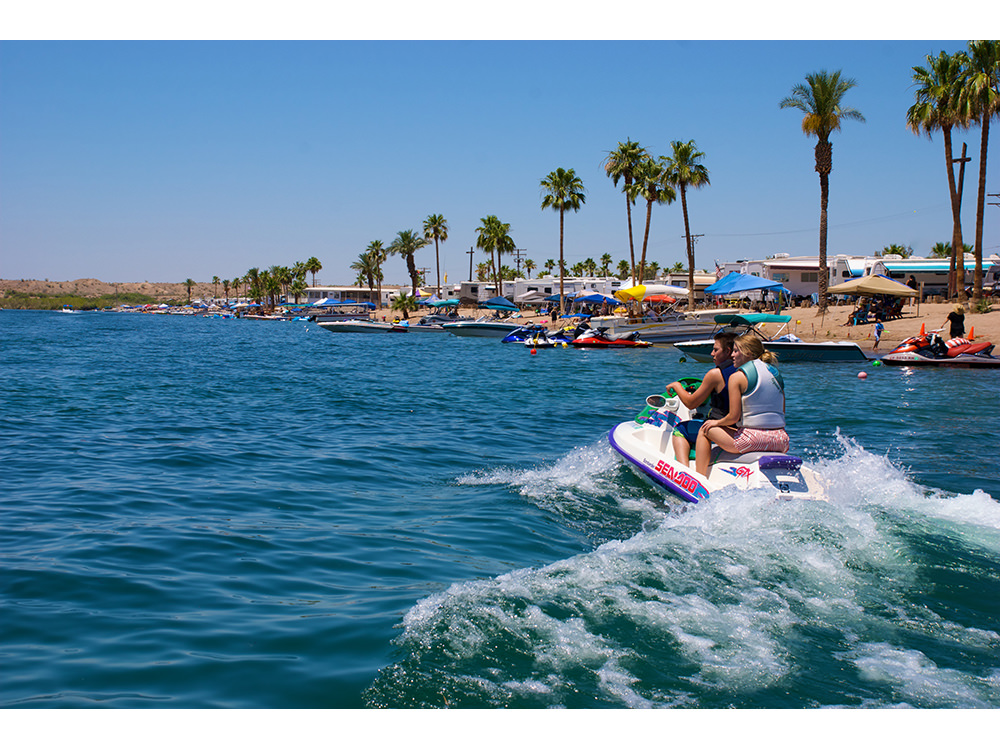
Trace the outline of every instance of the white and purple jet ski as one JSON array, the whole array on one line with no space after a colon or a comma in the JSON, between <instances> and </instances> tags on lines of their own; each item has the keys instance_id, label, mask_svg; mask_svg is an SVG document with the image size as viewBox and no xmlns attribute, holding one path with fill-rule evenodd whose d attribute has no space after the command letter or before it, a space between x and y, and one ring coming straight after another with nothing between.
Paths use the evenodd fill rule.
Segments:
<instances>
[{"instance_id":1,"label":"white and purple jet ski","mask_svg":"<svg viewBox=\"0 0 1000 750\"><path fill-rule=\"evenodd\" d=\"M710 406L706 403L694 410L688 409L671 389L662 395L652 395L646 398L647 406L633 420L619 424L609 432L610 445L644 476L684 500L695 503L705 500L718 489L732 486L742 490L765 488L773 489L776 499L786 500L801 499L826 500L826 494L823 483L815 472L803 466L801 458L788 454L765 452L729 454L714 446L708 477L695 471L693 456L689 467L676 460L672 439L673 426L687 419L706 419ZM697 389L701 379L685 378L679 381L691 392Z\"/></svg>"}]
</instances>

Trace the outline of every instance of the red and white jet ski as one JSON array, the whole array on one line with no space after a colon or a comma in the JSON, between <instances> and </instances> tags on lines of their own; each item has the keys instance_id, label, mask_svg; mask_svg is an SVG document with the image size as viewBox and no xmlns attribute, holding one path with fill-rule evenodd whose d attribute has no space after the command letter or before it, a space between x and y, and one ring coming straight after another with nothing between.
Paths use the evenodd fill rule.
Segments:
<instances>
[{"instance_id":1,"label":"red and white jet ski","mask_svg":"<svg viewBox=\"0 0 1000 750\"><path fill-rule=\"evenodd\" d=\"M588 328L580 333L571 343L575 348L644 348L652 346L651 342L640 340L638 332L634 331L629 333L612 336L607 334L606 329L598 329Z\"/></svg>"},{"instance_id":2,"label":"red and white jet ski","mask_svg":"<svg viewBox=\"0 0 1000 750\"><path fill-rule=\"evenodd\" d=\"M954 338L946 341L940 335L939 329L926 334L922 330L920 334L905 340L881 359L884 364L902 366L925 365L953 367L1000 367L1000 358L991 355L995 345L990 342L974 342L964 338Z\"/></svg>"}]
</instances>

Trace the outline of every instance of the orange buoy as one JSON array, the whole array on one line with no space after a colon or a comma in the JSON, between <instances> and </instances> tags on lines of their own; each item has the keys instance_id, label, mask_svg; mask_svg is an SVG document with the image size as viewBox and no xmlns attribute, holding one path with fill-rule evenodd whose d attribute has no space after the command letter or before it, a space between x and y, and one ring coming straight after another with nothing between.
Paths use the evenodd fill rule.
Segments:
<instances>
[{"instance_id":1,"label":"orange buoy","mask_svg":"<svg viewBox=\"0 0 1000 750\"><path fill-rule=\"evenodd\" d=\"M921 328L919 334L921 336L927 335L925 333L925 324L921 323Z\"/></svg>"},{"instance_id":2,"label":"orange buoy","mask_svg":"<svg viewBox=\"0 0 1000 750\"><path fill-rule=\"evenodd\" d=\"M974 341L975 337L974 332L974 326L970 328L969 341Z\"/></svg>"}]
</instances>

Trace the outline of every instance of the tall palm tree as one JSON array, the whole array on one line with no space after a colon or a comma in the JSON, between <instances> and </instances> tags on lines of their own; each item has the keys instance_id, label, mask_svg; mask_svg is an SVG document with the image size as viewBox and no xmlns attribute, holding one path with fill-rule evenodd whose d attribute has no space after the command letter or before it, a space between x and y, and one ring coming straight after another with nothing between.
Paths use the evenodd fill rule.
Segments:
<instances>
[{"instance_id":1,"label":"tall palm tree","mask_svg":"<svg viewBox=\"0 0 1000 750\"><path fill-rule=\"evenodd\" d=\"M373 267L374 267L373 275L377 288L377 309L382 309L382 282L384 278L382 267L388 256L388 251L380 240L373 240L367 247L365 253L371 257Z\"/></svg>"},{"instance_id":2,"label":"tall palm tree","mask_svg":"<svg viewBox=\"0 0 1000 750\"><path fill-rule=\"evenodd\" d=\"M315 257L310 257L305 263L306 270L312 274L313 287L316 285L315 274L322 269L322 263Z\"/></svg>"},{"instance_id":3,"label":"tall palm tree","mask_svg":"<svg viewBox=\"0 0 1000 750\"><path fill-rule=\"evenodd\" d=\"M440 258L439 257L439 241L443 242L448 239L448 225L446 219L441 214L430 214L424 222L423 226L425 239L434 240L435 248L437 275L437 293L440 298L441 292Z\"/></svg>"},{"instance_id":4,"label":"tall palm tree","mask_svg":"<svg viewBox=\"0 0 1000 750\"><path fill-rule=\"evenodd\" d=\"M641 197L646 200L646 217L640 262L638 268L638 273L633 275L635 283L641 284L645 279L647 250L652 208L654 204L671 204L676 198L676 193L668 181L667 163L663 156L658 158L647 157L639 164L634 173L634 183L631 189L635 197Z\"/></svg>"},{"instance_id":5,"label":"tall palm tree","mask_svg":"<svg viewBox=\"0 0 1000 750\"><path fill-rule=\"evenodd\" d=\"M524 265L527 279L530 279L532 271L537 267L535 261L529 258L524 261Z\"/></svg>"},{"instance_id":6,"label":"tall palm tree","mask_svg":"<svg viewBox=\"0 0 1000 750\"><path fill-rule=\"evenodd\" d=\"M601 269L602 275L606 277L610 276L610 268L612 261L612 257L609 253L605 253L600 257L601 265Z\"/></svg>"},{"instance_id":7,"label":"tall palm tree","mask_svg":"<svg viewBox=\"0 0 1000 750\"><path fill-rule=\"evenodd\" d=\"M547 259L543 266L549 275L551 275L553 271L556 266L556 261L553 259Z\"/></svg>"},{"instance_id":8,"label":"tall palm tree","mask_svg":"<svg viewBox=\"0 0 1000 750\"><path fill-rule=\"evenodd\" d=\"M226 301L226 304L228 304L228 300L231 280L225 279L221 282L223 287Z\"/></svg>"},{"instance_id":9,"label":"tall palm tree","mask_svg":"<svg viewBox=\"0 0 1000 750\"><path fill-rule=\"evenodd\" d=\"M559 213L560 229L560 314L565 314L564 283L564 215L566 210L578 211L585 202L584 186L582 180L576 176L573 169L565 170L560 167L543 178L540 182L544 192L541 209L551 208Z\"/></svg>"},{"instance_id":10,"label":"tall palm tree","mask_svg":"<svg viewBox=\"0 0 1000 750\"><path fill-rule=\"evenodd\" d=\"M943 137L950 199L953 221L952 244L948 296L952 297L958 292L959 299L964 301L964 285L957 280L958 259L963 243L961 222L962 178L957 183L955 178L952 139L952 129L963 122L958 104L958 93L961 59L943 51L936 57L926 55L927 67L913 66L912 81L919 87L915 93L915 101L906 114L907 126L916 133L924 132L930 139L934 131L941 130ZM964 161L960 172L964 175Z\"/></svg>"},{"instance_id":11,"label":"tall palm tree","mask_svg":"<svg viewBox=\"0 0 1000 750\"><path fill-rule=\"evenodd\" d=\"M700 188L710 184L709 173L707 169L700 161L705 155L698 151L694 139L687 142L672 141L672 153L667 159L667 181L679 188L684 222L688 267L688 310L694 310L694 239L691 235L686 197L688 188Z\"/></svg>"},{"instance_id":12,"label":"tall palm tree","mask_svg":"<svg viewBox=\"0 0 1000 750\"><path fill-rule=\"evenodd\" d=\"M606 172L617 188L619 179L623 181L623 192L626 198L626 202L632 281L634 286L636 269L631 212L631 208L635 202L635 198L630 188L633 183L635 171L641 161L649 156L647 151L637 142L629 140L623 143L619 142L617 148L609 153L604 163Z\"/></svg>"},{"instance_id":13,"label":"tall palm tree","mask_svg":"<svg viewBox=\"0 0 1000 750\"><path fill-rule=\"evenodd\" d=\"M184 283L187 288L187 300L189 304L191 301L191 293L192 287L196 284L192 279L188 278Z\"/></svg>"},{"instance_id":14,"label":"tall palm tree","mask_svg":"<svg viewBox=\"0 0 1000 750\"><path fill-rule=\"evenodd\" d=\"M982 241L986 188L988 144L990 120L1000 115L1000 41L994 40L969 41L967 54L963 56L964 68L961 84L961 97L967 104L967 110L970 117L981 124L981 139L976 230L974 250L976 260L973 285L973 299L978 303L983 298Z\"/></svg>"},{"instance_id":15,"label":"tall palm tree","mask_svg":"<svg viewBox=\"0 0 1000 750\"><path fill-rule=\"evenodd\" d=\"M388 249L390 254L398 254L405 259L412 286L412 295L416 299L420 275L415 263L414 255L416 251L430 244L429 240L420 236L413 230L403 230L398 233L396 238L390 245Z\"/></svg>"},{"instance_id":16,"label":"tall palm tree","mask_svg":"<svg viewBox=\"0 0 1000 750\"><path fill-rule=\"evenodd\" d=\"M481 219L481 225L475 230L478 235L475 246L489 253L493 281L496 287L498 296L502 296L504 275L502 264L502 254L511 253L515 250L515 244L510 235L510 224L502 222L496 215L489 215Z\"/></svg>"},{"instance_id":17,"label":"tall palm tree","mask_svg":"<svg viewBox=\"0 0 1000 750\"><path fill-rule=\"evenodd\" d=\"M214 289L213 290L213 298L217 297L217 292L218 286L220 282L220 279L217 275L212 277L212 281Z\"/></svg>"},{"instance_id":18,"label":"tall palm tree","mask_svg":"<svg viewBox=\"0 0 1000 750\"><path fill-rule=\"evenodd\" d=\"M806 75L806 83L793 86L791 95L781 101L780 108L796 108L804 113L801 127L804 133L819 138L815 150L815 170L819 173L821 192L821 201L818 280L819 310L825 313L827 302L826 297L829 278L829 270L827 264L827 211L829 195L829 176L832 169L832 145L829 140L829 136L840 129L843 120L865 121L863 116L858 110L843 106L842 102L847 92L857 85L855 79L841 78L841 71L832 72L822 71ZM689 296L689 308L692 303ZM689 274L693 279L693 271Z\"/></svg>"}]
</instances>

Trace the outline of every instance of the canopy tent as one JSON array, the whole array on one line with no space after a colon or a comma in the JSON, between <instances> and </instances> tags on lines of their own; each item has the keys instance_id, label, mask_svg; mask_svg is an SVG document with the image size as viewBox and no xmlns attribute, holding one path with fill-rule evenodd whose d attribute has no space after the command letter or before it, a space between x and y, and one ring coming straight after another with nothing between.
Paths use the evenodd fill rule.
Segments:
<instances>
[{"instance_id":1,"label":"canopy tent","mask_svg":"<svg viewBox=\"0 0 1000 750\"><path fill-rule=\"evenodd\" d=\"M481 304L480 307L494 310L517 311L519 308L506 298L497 296L491 299L486 302Z\"/></svg>"},{"instance_id":2,"label":"canopy tent","mask_svg":"<svg viewBox=\"0 0 1000 750\"><path fill-rule=\"evenodd\" d=\"M543 293L536 290L531 290L515 297L515 301L526 304L539 303L545 301L546 297Z\"/></svg>"},{"instance_id":3,"label":"canopy tent","mask_svg":"<svg viewBox=\"0 0 1000 750\"><path fill-rule=\"evenodd\" d=\"M713 316L715 323L721 325L740 326L757 325L770 322L787 323L791 320L791 316L765 313L748 313L738 314L726 313Z\"/></svg>"},{"instance_id":4,"label":"canopy tent","mask_svg":"<svg viewBox=\"0 0 1000 750\"><path fill-rule=\"evenodd\" d=\"M445 307L457 307L461 302L457 299L438 299L436 300L432 300L427 303L429 305L436 308Z\"/></svg>"},{"instance_id":5,"label":"canopy tent","mask_svg":"<svg viewBox=\"0 0 1000 750\"><path fill-rule=\"evenodd\" d=\"M627 302L635 300L645 300L651 295L689 296L689 290L684 287L669 285L653 285L642 284L619 290L614 293L614 297L622 301Z\"/></svg>"},{"instance_id":6,"label":"canopy tent","mask_svg":"<svg viewBox=\"0 0 1000 750\"><path fill-rule=\"evenodd\" d=\"M782 282L765 279L755 276L741 274L737 272L732 272L704 289L707 294L719 295L730 294L739 292L780 288Z\"/></svg>"},{"instance_id":7,"label":"canopy tent","mask_svg":"<svg viewBox=\"0 0 1000 750\"><path fill-rule=\"evenodd\" d=\"M605 303L617 305L617 300L602 294L595 293L590 295L574 297L573 302L576 303L600 304Z\"/></svg>"},{"instance_id":8,"label":"canopy tent","mask_svg":"<svg viewBox=\"0 0 1000 750\"><path fill-rule=\"evenodd\" d=\"M917 291L902 283L881 275L871 275L853 279L828 288L827 293L864 296L885 295L904 297L913 297L917 295Z\"/></svg>"}]
</instances>

